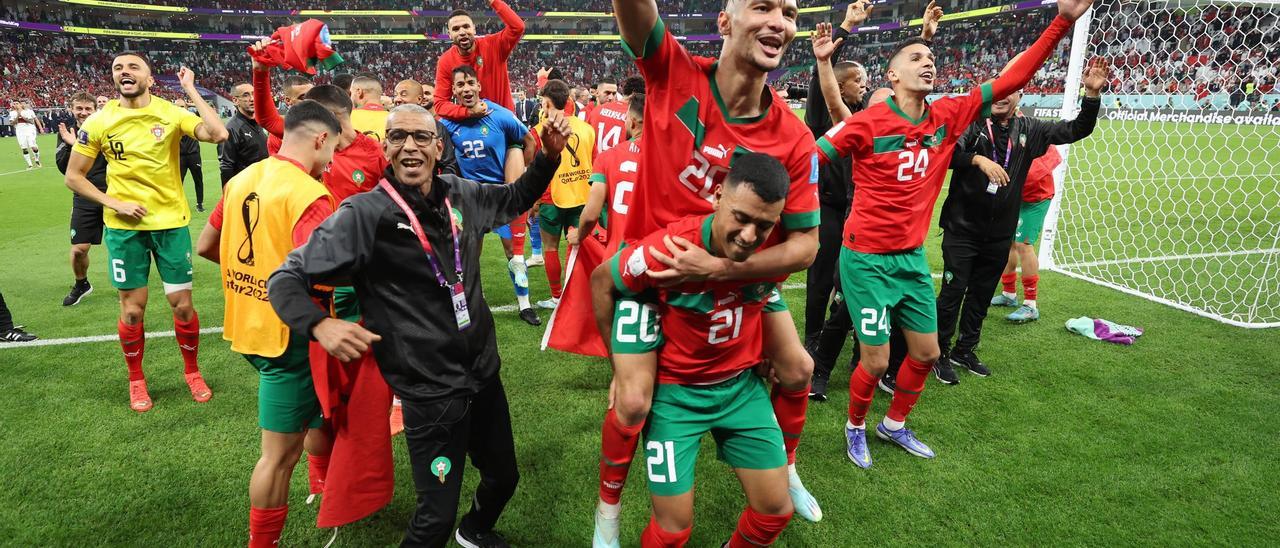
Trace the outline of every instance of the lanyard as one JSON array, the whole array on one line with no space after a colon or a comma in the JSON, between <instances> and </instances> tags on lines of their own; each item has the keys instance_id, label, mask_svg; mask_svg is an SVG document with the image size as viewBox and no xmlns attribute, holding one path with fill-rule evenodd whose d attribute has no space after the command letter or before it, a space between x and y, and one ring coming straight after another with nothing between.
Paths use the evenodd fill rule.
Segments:
<instances>
[{"instance_id":1,"label":"lanyard","mask_svg":"<svg viewBox=\"0 0 1280 548\"><path fill-rule=\"evenodd\" d=\"M1013 138L1012 131L1012 125L1010 122L1009 132L1007 140L1006 155L1005 154L1002 167L1007 170L1011 156ZM988 117L986 123L989 135L993 148L993 156L995 152L995 140L991 121Z\"/></svg>"},{"instance_id":2,"label":"lanyard","mask_svg":"<svg viewBox=\"0 0 1280 548\"><path fill-rule=\"evenodd\" d=\"M384 190L401 210L406 214L413 229L427 257L438 282L441 287L451 287L444 276L440 265L425 234L416 216L395 188L390 185L386 179L382 179L378 186ZM444 201L453 239L456 271L459 287L463 282L462 264L460 254L460 243L457 228L452 215L452 210L449 200L445 196Z\"/></svg>"}]
</instances>

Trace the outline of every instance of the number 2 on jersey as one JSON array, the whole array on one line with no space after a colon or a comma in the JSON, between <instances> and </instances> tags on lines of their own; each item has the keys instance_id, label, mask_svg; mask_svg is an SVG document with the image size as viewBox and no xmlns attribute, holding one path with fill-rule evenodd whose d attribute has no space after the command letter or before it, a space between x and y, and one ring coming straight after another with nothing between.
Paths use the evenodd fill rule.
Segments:
<instances>
[{"instance_id":1,"label":"number 2 on jersey","mask_svg":"<svg viewBox=\"0 0 1280 548\"><path fill-rule=\"evenodd\" d=\"M903 162L898 166L897 176L897 180L905 182L924 177L928 167L929 161L928 149L921 148L918 153L910 150L905 150L900 153L898 157Z\"/></svg>"}]
</instances>

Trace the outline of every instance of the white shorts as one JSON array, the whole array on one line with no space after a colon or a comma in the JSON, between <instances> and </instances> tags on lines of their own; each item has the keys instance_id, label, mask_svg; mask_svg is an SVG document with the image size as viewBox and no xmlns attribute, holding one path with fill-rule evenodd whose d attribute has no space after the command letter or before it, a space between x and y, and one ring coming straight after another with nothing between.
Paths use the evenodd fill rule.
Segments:
<instances>
[{"instance_id":1,"label":"white shorts","mask_svg":"<svg viewBox=\"0 0 1280 548\"><path fill-rule=\"evenodd\" d=\"M24 125L15 129L17 140L20 148L25 149L37 147L37 132L35 127L25 123Z\"/></svg>"}]
</instances>

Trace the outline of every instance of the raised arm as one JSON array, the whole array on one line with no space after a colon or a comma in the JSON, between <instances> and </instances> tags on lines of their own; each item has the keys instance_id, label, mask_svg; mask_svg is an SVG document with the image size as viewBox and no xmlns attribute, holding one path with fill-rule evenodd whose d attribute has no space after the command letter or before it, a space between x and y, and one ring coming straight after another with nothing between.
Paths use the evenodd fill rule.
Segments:
<instances>
[{"instance_id":1,"label":"raised arm","mask_svg":"<svg viewBox=\"0 0 1280 548\"><path fill-rule=\"evenodd\" d=\"M826 108L831 120L843 120L851 115L850 109L844 104L831 60L835 52L843 42L843 38L832 40L832 27L830 23L819 23L813 34L812 42L819 85ZM811 88L810 96L815 92Z\"/></svg>"},{"instance_id":2,"label":"raised arm","mask_svg":"<svg viewBox=\"0 0 1280 548\"><path fill-rule=\"evenodd\" d=\"M613 0L614 13L622 39L632 51L638 54L646 54L645 47L647 41L658 20L659 11L655 0Z\"/></svg>"},{"instance_id":3,"label":"raised arm","mask_svg":"<svg viewBox=\"0 0 1280 548\"><path fill-rule=\"evenodd\" d=\"M1086 92L1079 111L1073 120L1067 121L1041 122L1047 125L1045 136L1046 144L1063 144L1076 142L1088 136L1094 131L1100 110L1101 102L1101 91L1109 78L1109 64L1105 58L1100 57L1093 60L1085 71L1082 80Z\"/></svg>"},{"instance_id":4,"label":"raised arm","mask_svg":"<svg viewBox=\"0 0 1280 548\"><path fill-rule=\"evenodd\" d=\"M569 125L561 113L556 113L549 117L543 128L541 138L544 149L517 180L508 185L480 185L479 196L482 210L492 212L493 217L487 225L496 226L508 223L523 212L529 210L543 194L553 178L560 163L561 153L571 132Z\"/></svg>"},{"instance_id":5,"label":"raised arm","mask_svg":"<svg viewBox=\"0 0 1280 548\"><path fill-rule=\"evenodd\" d=\"M525 32L525 23L515 11L505 2L501 0L492 0L491 5L504 24L504 30L499 34L503 59L508 57Z\"/></svg>"},{"instance_id":6,"label":"raised arm","mask_svg":"<svg viewBox=\"0 0 1280 548\"><path fill-rule=\"evenodd\" d=\"M283 118L279 113L272 93L270 77L270 67L263 65L251 57L252 61L252 82L254 98L254 117L256 122L270 134L282 139L284 127ZM264 48L270 43L270 38L260 41L252 47L260 50Z\"/></svg>"},{"instance_id":7,"label":"raised arm","mask_svg":"<svg viewBox=\"0 0 1280 548\"><path fill-rule=\"evenodd\" d=\"M221 118L216 111L201 97L194 84L195 74L183 65L177 75L182 88L187 95L190 102L196 107L202 121L195 129L192 136L201 142L216 143L221 143L227 140L229 134Z\"/></svg>"},{"instance_id":8,"label":"raised arm","mask_svg":"<svg viewBox=\"0 0 1280 548\"><path fill-rule=\"evenodd\" d=\"M992 87L993 101L997 101L1024 87L1044 63L1060 41L1070 30L1075 20L1092 6L1093 0L1058 0L1059 14L1033 44L1015 59L1011 66L994 81Z\"/></svg>"}]
</instances>

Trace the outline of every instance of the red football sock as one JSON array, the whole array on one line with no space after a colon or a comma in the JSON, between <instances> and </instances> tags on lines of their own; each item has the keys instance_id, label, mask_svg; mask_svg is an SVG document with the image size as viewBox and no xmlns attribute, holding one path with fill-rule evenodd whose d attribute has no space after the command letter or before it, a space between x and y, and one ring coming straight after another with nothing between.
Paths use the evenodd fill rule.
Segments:
<instances>
[{"instance_id":1,"label":"red football sock","mask_svg":"<svg viewBox=\"0 0 1280 548\"><path fill-rule=\"evenodd\" d=\"M681 548L685 546L691 535L691 527L679 532L669 532L662 529L657 523L655 518L651 515L650 522L643 532L641 539L641 544L642 548Z\"/></svg>"},{"instance_id":2,"label":"red football sock","mask_svg":"<svg viewBox=\"0 0 1280 548\"><path fill-rule=\"evenodd\" d=\"M1004 292L1016 294L1016 290L1017 272L1002 274L1001 279Z\"/></svg>"},{"instance_id":3,"label":"red football sock","mask_svg":"<svg viewBox=\"0 0 1280 548\"><path fill-rule=\"evenodd\" d=\"M904 359L897 376L894 395L889 409L886 415L889 419L902 422L906 420L924 388L927 377L933 365L917 361L908 356Z\"/></svg>"},{"instance_id":4,"label":"red football sock","mask_svg":"<svg viewBox=\"0 0 1280 548\"><path fill-rule=\"evenodd\" d=\"M191 319L187 322L182 322L176 315L174 318L175 334L184 362L186 374L199 372L198 361L199 337L199 319L197 314L193 311Z\"/></svg>"},{"instance_id":5,"label":"red football sock","mask_svg":"<svg viewBox=\"0 0 1280 548\"><path fill-rule=\"evenodd\" d=\"M250 548L274 548L278 546L288 513L288 505L275 508L263 509L251 507L250 512L250 535L248 544Z\"/></svg>"},{"instance_id":6,"label":"red football sock","mask_svg":"<svg viewBox=\"0 0 1280 548\"><path fill-rule=\"evenodd\" d=\"M772 406L784 438L784 444L789 464L794 464L796 452L805 423L808 403L809 385L797 390L786 390L780 385L775 385L771 394Z\"/></svg>"},{"instance_id":7,"label":"red football sock","mask_svg":"<svg viewBox=\"0 0 1280 548\"><path fill-rule=\"evenodd\" d=\"M1033 301L1037 299L1037 287L1039 276L1037 275L1033 275L1029 276L1023 276L1022 280L1024 292L1024 299Z\"/></svg>"},{"instance_id":8,"label":"red football sock","mask_svg":"<svg viewBox=\"0 0 1280 548\"><path fill-rule=\"evenodd\" d=\"M527 212L522 214L511 222L509 226L512 236L513 256L523 256L526 233L528 229L527 220Z\"/></svg>"},{"instance_id":9,"label":"red football sock","mask_svg":"<svg viewBox=\"0 0 1280 548\"><path fill-rule=\"evenodd\" d=\"M560 298L562 290L561 281L561 267L558 254L558 249L549 248L545 248L543 253L545 261L544 267L546 272L550 287L551 293L554 298Z\"/></svg>"},{"instance_id":10,"label":"red football sock","mask_svg":"<svg viewBox=\"0 0 1280 548\"><path fill-rule=\"evenodd\" d=\"M742 513L735 530L728 544L728 548L756 548L762 546L768 546L773 544L792 518L792 513L776 515L762 514L757 512L748 506Z\"/></svg>"},{"instance_id":11,"label":"red football sock","mask_svg":"<svg viewBox=\"0 0 1280 548\"><path fill-rule=\"evenodd\" d=\"M866 371L859 362L850 379L850 400L848 412L849 422L856 426L861 426L865 423L865 419L872 401L878 380Z\"/></svg>"},{"instance_id":12,"label":"red football sock","mask_svg":"<svg viewBox=\"0 0 1280 548\"><path fill-rule=\"evenodd\" d=\"M307 454L308 466L308 474L310 494L322 494L324 490L324 486L329 464L330 455L325 455Z\"/></svg>"},{"instance_id":13,"label":"red football sock","mask_svg":"<svg viewBox=\"0 0 1280 548\"><path fill-rule=\"evenodd\" d=\"M122 321L118 321L118 334L129 374L129 381L136 381L145 379L142 367L145 343L145 336L142 322L131 326L126 324Z\"/></svg>"},{"instance_id":14,"label":"red football sock","mask_svg":"<svg viewBox=\"0 0 1280 548\"><path fill-rule=\"evenodd\" d=\"M640 433L644 425L643 421L638 424L629 426L621 424L612 408L606 412L602 428L601 458L599 467L600 471L600 484L599 497L608 504L618 504L629 471L629 467L637 447Z\"/></svg>"}]
</instances>

